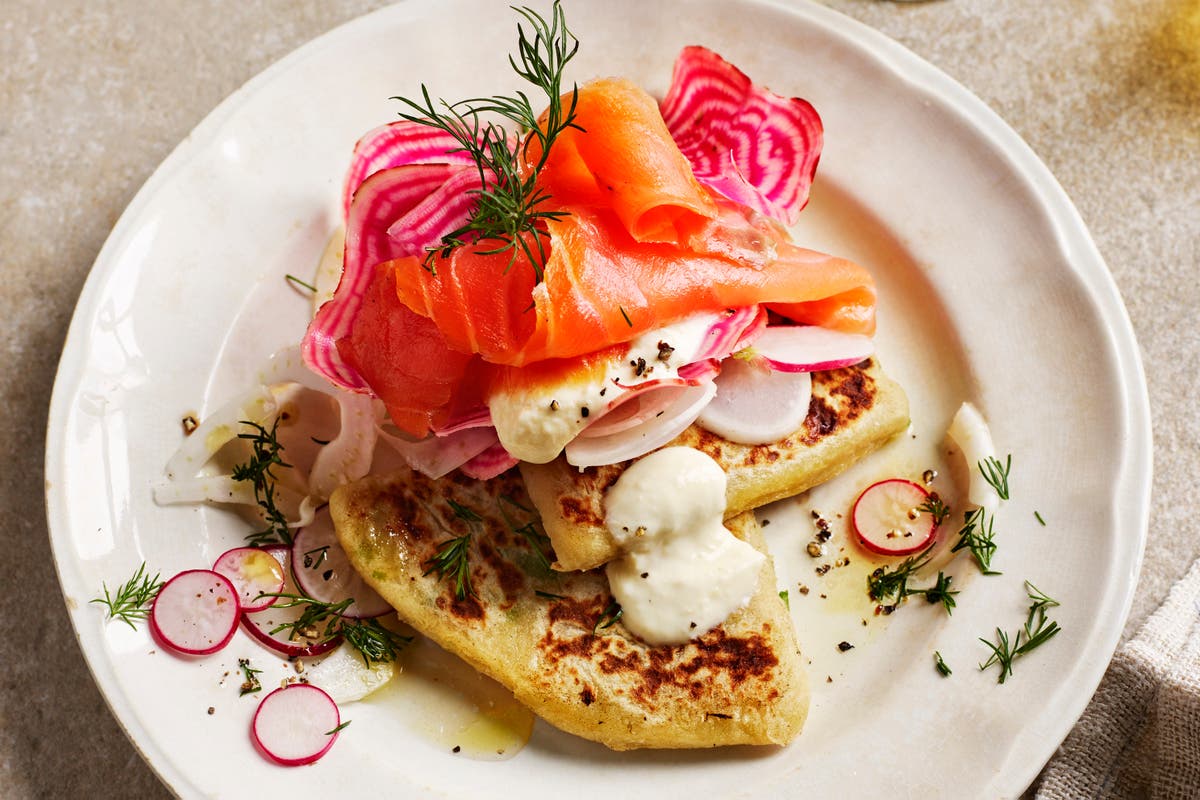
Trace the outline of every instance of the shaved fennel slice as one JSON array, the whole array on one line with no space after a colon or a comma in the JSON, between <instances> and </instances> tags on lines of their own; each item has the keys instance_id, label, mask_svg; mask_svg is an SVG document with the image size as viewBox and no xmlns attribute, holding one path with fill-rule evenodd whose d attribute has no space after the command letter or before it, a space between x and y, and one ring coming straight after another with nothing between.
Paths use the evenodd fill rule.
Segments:
<instances>
[{"instance_id":1,"label":"shaved fennel slice","mask_svg":"<svg viewBox=\"0 0 1200 800\"><path fill-rule=\"evenodd\" d=\"M968 495L970 502L989 511L995 511L999 503L999 497L994 489L984 477L981 466L987 458L995 458L995 451L989 428L978 410L970 402L964 402L955 414L947 433L959 448L966 462L969 474L969 484Z\"/></svg>"},{"instance_id":2,"label":"shaved fennel slice","mask_svg":"<svg viewBox=\"0 0 1200 800\"><path fill-rule=\"evenodd\" d=\"M154 500L162 505L205 502L226 503L244 505L256 505L253 485L245 481L235 481L230 475L217 475L183 479L177 479L160 482L153 487Z\"/></svg>"},{"instance_id":3,"label":"shaved fennel slice","mask_svg":"<svg viewBox=\"0 0 1200 800\"><path fill-rule=\"evenodd\" d=\"M318 453L309 474L309 496L326 501L338 486L362 477L369 471L376 442L378 437L374 402L369 396L342 392L333 395L338 402L340 413L340 429L336 438L323 447Z\"/></svg>"},{"instance_id":4,"label":"shaved fennel slice","mask_svg":"<svg viewBox=\"0 0 1200 800\"><path fill-rule=\"evenodd\" d=\"M360 700L388 683L394 676L397 670L395 661L365 663L363 657L352 647L344 643L318 661L306 664L305 675L309 682L327 692L337 704L342 704Z\"/></svg>"},{"instance_id":5,"label":"shaved fennel slice","mask_svg":"<svg viewBox=\"0 0 1200 800\"><path fill-rule=\"evenodd\" d=\"M257 378L260 383L266 386L277 386L282 384L293 383L308 389L330 395L337 399L331 384L307 368L303 360L301 349L298 344L282 349L271 355L258 371Z\"/></svg>"},{"instance_id":6,"label":"shaved fennel slice","mask_svg":"<svg viewBox=\"0 0 1200 800\"><path fill-rule=\"evenodd\" d=\"M237 437L241 421L246 420L263 424L279 410L275 399L268 386L259 386L254 389L236 397L206 417L192 433L186 437L180 447L166 465L166 477L171 480L194 476L223 446Z\"/></svg>"}]
</instances>

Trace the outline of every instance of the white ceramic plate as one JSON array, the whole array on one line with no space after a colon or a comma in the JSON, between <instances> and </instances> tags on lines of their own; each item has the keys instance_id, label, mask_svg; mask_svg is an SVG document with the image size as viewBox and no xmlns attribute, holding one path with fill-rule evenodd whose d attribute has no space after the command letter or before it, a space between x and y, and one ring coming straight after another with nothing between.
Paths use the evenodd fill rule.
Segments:
<instances>
[{"instance_id":1,"label":"white ceramic plate","mask_svg":"<svg viewBox=\"0 0 1200 800\"><path fill-rule=\"evenodd\" d=\"M791 748L618 755L539 725L527 749L506 764L467 761L417 735L385 707L366 702L346 710L355 723L316 767L289 770L269 765L251 749L247 732L251 706L222 675L241 654L270 660L239 633L231 650L186 662L156 650L146 633L105 621L88 599L126 578L143 559L165 575L204 564L244 535L243 523L216 509L156 507L149 488L178 442L180 416L211 409L247 384L261 358L298 338L308 309L281 276L311 270L337 218L338 189L350 148L363 131L395 116L394 94L413 94L422 79L449 98L511 90L506 62L515 20L504 4L405 2L340 28L284 59L222 103L164 163L120 219L86 284L70 330L51 407L47 459L47 501L54 552L71 617L96 680L134 743L169 786L181 796L342 796L369 794L479 796L649 796L1015 796L1029 783L1072 725L1099 681L1122 628L1140 563L1149 493L1150 433L1145 388L1132 331L1111 279L1076 212L1046 169L1007 126L956 82L880 35L817 5L626 0L568 6L570 21L583 42L574 76L625 74L661 96L680 47L704 42L780 93L806 96L824 115L827 143L813 200L797 232L804 243L859 259L878 275L881 293L879 345L885 366L910 391L914 433L833 486L772 511L771 538L811 667L814 705L804 734ZM923 603L910 603L885 624L860 625L861 604L831 582L824 602L803 549L812 532L802 518L811 505L836 513L866 478L936 462L940 437L956 405L967 398L984 409L1001 450L1015 453L1014 499L1000 514L999 577L980 578L963 559L952 568L964 590L953 618ZM975 666L986 655L976 638L1023 621L1025 577L1061 600L1062 635L1023 662L1005 686ZM944 680L931 668L933 649L941 650L955 674ZM843 655L832 645L843 638L857 646Z\"/></svg>"}]
</instances>

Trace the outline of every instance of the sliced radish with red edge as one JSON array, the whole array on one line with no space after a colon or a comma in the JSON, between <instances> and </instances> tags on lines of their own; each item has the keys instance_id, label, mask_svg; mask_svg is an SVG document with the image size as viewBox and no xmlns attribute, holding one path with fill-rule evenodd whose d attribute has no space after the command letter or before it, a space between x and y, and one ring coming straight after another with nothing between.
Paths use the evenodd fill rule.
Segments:
<instances>
[{"instance_id":1,"label":"sliced radish with red edge","mask_svg":"<svg viewBox=\"0 0 1200 800\"><path fill-rule=\"evenodd\" d=\"M315 762L329 750L339 735L340 713L336 704L326 692L313 685L297 683L273 691L262 700L252 720L252 739L268 758L283 766L298 766Z\"/></svg>"},{"instance_id":2,"label":"sliced radish with red edge","mask_svg":"<svg viewBox=\"0 0 1200 800\"><path fill-rule=\"evenodd\" d=\"M291 628L272 633L279 626L298 620L304 611L304 606L284 607L277 603L263 610L255 612L243 612L241 616L242 626L254 639L268 648L289 657L309 657L323 654L337 647L342 641L340 635L324 641L314 641L290 636ZM262 549L277 559L282 566L285 574L283 593L295 595L300 594L292 574L290 548L284 544L266 546Z\"/></svg>"},{"instance_id":3,"label":"sliced radish with red edge","mask_svg":"<svg viewBox=\"0 0 1200 800\"><path fill-rule=\"evenodd\" d=\"M794 373L778 372L732 357L723 363L721 372L715 380L718 392L696 420L700 426L730 441L750 445L774 443L799 430L808 414L811 398L811 375L806 372Z\"/></svg>"},{"instance_id":4,"label":"sliced radish with red edge","mask_svg":"<svg viewBox=\"0 0 1200 800\"><path fill-rule=\"evenodd\" d=\"M772 369L787 372L809 372L838 369L860 363L874 353L874 345L871 338L863 335L840 332L816 326L769 326L752 344L753 352L767 361Z\"/></svg>"},{"instance_id":5,"label":"sliced radish with red edge","mask_svg":"<svg viewBox=\"0 0 1200 800\"><path fill-rule=\"evenodd\" d=\"M930 499L930 494L925 488L909 480L895 478L876 482L863 491L855 502L852 511L853 528L861 543L868 549L879 554L895 556L908 555L924 549L934 537L937 527L932 514L922 508Z\"/></svg>"},{"instance_id":6,"label":"sliced radish with red edge","mask_svg":"<svg viewBox=\"0 0 1200 800\"><path fill-rule=\"evenodd\" d=\"M238 594L233 584L221 574L207 570L189 570L172 577L158 592L149 615L150 628L157 639L168 648L187 655L202 655L216 652L228 643L236 630L239 612Z\"/></svg>"},{"instance_id":7,"label":"sliced radish with red edge","mask_svg":"<svg viewBox=\"0 0 1200 800\"><path fill-rule=\"evenodd\" d=\"M285 582L284 567L271 553L261 548L251 547L238 547L225 552L214 563L213 570L229 579L237 591L240 609L244 611L261 611L274 603L277 598L271 595L282 592Z\"/></svg>"},{"instance_id":8,"label":"sliced radish with red edge","mask_svg":"<svg viewBox=\"0 0 1200 800\"><path fill-rule=\"evenodd\" d=\"M617 463L639 457L670 442L693 422L715 394L715 385L709 382L683 388L667 408L636 426L603 436L593 437L577 437L566 446L565 454L567 462L580 468Z\"/></svg>"},{"instance_id":9,"label":"sliced radish with red edge","mask_svg":"<svg viewBox=\"0 0 1200 800\"><path fill-rule=\"evenodd\" d=\"M350 564L338 540L328 507L318 509L312 523L299 530L294 537L291 555L292 570L297 584L308 596L325 603L336 604L351 598L355 601L342 613L345 617L358 619L381 616L392 611L391 606L366 584Z\"/></svg>"}]
</instances>

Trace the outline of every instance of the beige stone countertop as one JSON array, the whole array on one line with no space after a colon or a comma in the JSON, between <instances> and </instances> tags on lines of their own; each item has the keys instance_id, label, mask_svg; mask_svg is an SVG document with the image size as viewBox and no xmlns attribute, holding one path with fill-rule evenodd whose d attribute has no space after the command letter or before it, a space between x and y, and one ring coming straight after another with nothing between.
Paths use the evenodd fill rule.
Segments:
<instances>
[{"instance_id":1,"label":"beige stone countertop","mask_svg":"<svg viewBox=\"0 0 1200 800\"><path fill-rule=\"evenodd\" d=\"M123 735L95 687L74 641L53 567L43 509L43 451L49 396L71 313L94 258L125 206L163 158L223 98L276 59L338 24L384 4L373 0L0 0L0 318L5 340L0 381L0 436L7 464L0 471L0 540L5 559L0 580L0 792L4 798L116 797L143 798L170 796ZM1195 0L939 0L909 4L879 0L831 0L826 4L891 36L965 85L1012 125L1058 178L1090 229L1125 301L1144 357L1154 424L1154 499L1144 568L1126 635L1142 622L1200 552L1200 516L1195 487L1200 470L1200 321L1200 4Z\"/></svg>"}]
</instances>

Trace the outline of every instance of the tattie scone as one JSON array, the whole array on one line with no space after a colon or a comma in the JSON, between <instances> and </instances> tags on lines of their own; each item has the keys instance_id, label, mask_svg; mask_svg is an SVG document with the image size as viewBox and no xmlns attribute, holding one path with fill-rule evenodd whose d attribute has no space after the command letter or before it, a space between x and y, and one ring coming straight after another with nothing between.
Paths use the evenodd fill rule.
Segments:
<instances>
[{"instance_id":1,"label":"tattie scone","mask_svg":"<svg viewBox=\"0 0 1200 800\"><path fill-rule=\"evenodd\" d=\"M722 624L683 645L651 646L629 633L620 620L603 570L563 573L548 568L553 555L515 471L485 482L454 475L435 481L407 470L385 477L368 477L337 490L330 503L339 538L353 565L412 627L509 688L520 701L555 727L616 749L705 747L738 744L785 744L798 735L807 713L809 693L791 621L777 590L771 559L765 559L755 596ZM448 541L469 535L463 592L452 575L440 576L431 566ZM731 532L763 551L761 532L752 514L741 514L725 523Z\"/></svg>"},{"instance_id":2,"label":"tattie scone","mask_svg":"<svg viewBox=\"0 0 1200 800\"><path fill-rule=\"evenodd\" d=\"M809 413L801 430L773 444L745 445L728 441L694 424L670 444L694 447L711 456L727 473L727 518L802 492L831 479L905 429L909 422L907 398L901 387L884 374L874 357L856 366L813 374ZM520 463L530 497L540 513L558 559L554 567L563 570L591 569L616 557L618 549L604 521L604 495L633 461L581 470L560 458L547 464Z\"/></svg>"}]
</instances>

